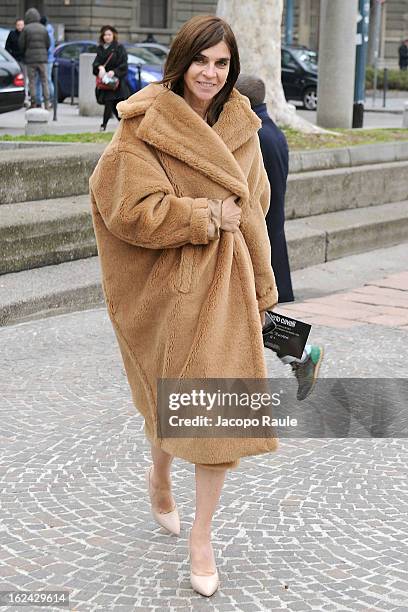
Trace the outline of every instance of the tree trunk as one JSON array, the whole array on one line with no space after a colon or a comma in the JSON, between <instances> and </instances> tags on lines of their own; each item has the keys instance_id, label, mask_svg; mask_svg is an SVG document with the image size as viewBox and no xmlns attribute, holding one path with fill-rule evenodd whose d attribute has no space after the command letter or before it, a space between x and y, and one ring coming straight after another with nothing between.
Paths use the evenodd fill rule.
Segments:
<instances>
[{"instance_id":1,"label":"tree trunk","mask_svg":"<svg viewBox=\"0 0 408 612\"><path fill-rule=\"evenodd\" d=\"M266 88L266 100L270 115L281 125L285 125L303 132L315 133L324 131L305 120L297 114L294 106L287 103L283 91L281 80L281 25L283 9L283 0L218 0L217 15L223 18L230 24L236 36L240 52L241 66L241 72L250 75L256 75L264 80Z\"/></svg>"}]
</instances>

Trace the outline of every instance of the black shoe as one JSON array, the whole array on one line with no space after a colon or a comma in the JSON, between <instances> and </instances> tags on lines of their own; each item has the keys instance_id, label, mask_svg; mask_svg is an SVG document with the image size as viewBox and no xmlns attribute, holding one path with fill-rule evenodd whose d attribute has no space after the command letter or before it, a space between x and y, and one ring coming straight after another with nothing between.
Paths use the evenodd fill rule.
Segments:
<instances>
[{"instance_id":1,"label":"black shoe","mask_svg":"<svg viewBox=\"0 0 408 612\"><path fill-rule=\"evenodd\" d=\"M102 123L99 129L100 132L102 132L106 131L106 128L107 126L103 124Z\"/></svg>"}]
</instances>

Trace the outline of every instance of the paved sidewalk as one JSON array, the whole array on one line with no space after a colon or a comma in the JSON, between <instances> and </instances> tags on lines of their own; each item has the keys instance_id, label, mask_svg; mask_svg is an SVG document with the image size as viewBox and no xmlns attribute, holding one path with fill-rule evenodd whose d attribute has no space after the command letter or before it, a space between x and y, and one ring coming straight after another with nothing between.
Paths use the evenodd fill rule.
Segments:
<instances>
[{"instance_id":1,"label":"paved sidewalk","mask_svg":"<svg viewBox=\"0 0 408 612\"><path fill-rule=\"evenodd\" d=\"M311 324L323 325L343 329L355 327L364 323L382 325L389 327L402 329L408 332L408 271L369 282L350 291L338 293L291 304L285 304L284 311Z\"/></svg>"},{"instance_id":2,"label":"paved sidewalk","mask_svg":"<svg viewBox=\"0 0 408 612\"><path fill-rule=\"evenodd\" d=\"M72 106L67 101L58 105L57 117L57 121L53 121L53 111L50 111L49 128L50 132L56 134L89 132L98 132L102 119L103 106L101 109L101 115L93 117L84 117L79 115L79 108L76 104ZM25 108L20 110L0 115L0 135L22 135L26 132L24 131L25 121ZM117 118L113 118L108 122L107 131L114 131L118 124Z\"/></svg>"},{"instance_id":3,"label":"paved sidewalk","mask_svg":"<svg viewBox=\"0 0 408 612\"><path fill-rule=\"evenodd\" d=\"M403 113L405 102L408 102L408 92L401 91L397 92L387 92L384 107L384 98L382 90L378 90L374 99L372 91L366 92L366 97L364 106L366 111L401 113Z\"/></svg>"},{"instance_id":4,"label":"paved sidewalk","mask_svg":"<svg viewBox=\"0 0 408 612\"><path fill-rule=\"evenodd\" d=\"M83 117L79 115L79 109L77 104L71 106L68 100L63 103L58 105L57 122L52 120L53 115L51 110L49 125L51 132L57 134L85 132L97 132L101 123L102 113L103 108L101 106L101 116L97 117ZM382 102L378 97L377 102L378 109L373 112L366 112L364 119L364 128L386 127L391 128L402 127L402 108L403 100L400 99L396 102L389 101L389 111L381 108ZM24 134L25 117L25 108L20 110L0 115L0 135L20 135ZM297 112L303 117L312 123L316 123L316 112L307 111L298 106ZM118 122L113 118L109 121L107 131L113 131L116 129ZM371 108L369 100L367 102L367 109ZM398 115L394 110L398 110Z\"/></svg>"},{"instance_id":5,"label":"paved sidewalk","mask_svg":"<svg viewBox=\"0 0 408 612\"><path fill-rule=\"evenodd\" d=\"M0 482L2 505L0 520L0 590L68 589L71 593L71 609L90 611L176 610L253 611L408 611L408 494L407 477L408 445L405 439L284 439L277 453L246 458L228 476L214 524L214 546L221 579L221 588L208 602L190 590L186 537L193 518L194 500L193 466L179 459L174 462L174 491L182 517L181 537L168 536L151 518L143 472L150 460L142 419L132 404L116 341L105 309L96 309L32 322L1 329L0 378ZM353 320L353 329L314 322L311 340L325 344L326 354L321 376L407 377L407 326L393 327ZM288 377L288 385L296 385L289 369L267 352L269 376ZM405 295L407 274L398 276L399 286L387 288Z\"/></svg>"},{"instance_id":6,"label":"paved sidewalk","mask_svg":"<svg viewBox=\"0 0 408 612\"><path fill-rule=\"evenodd\" d=\"M390 128L403 128L403 117L402 113L384 111L379 109L375 111L369 110L364 113L363 129ZM315 125L317 121L317 115L316 111L309 111L302 109L298 109L299 115Z\"/></svg>"}]
</instances>

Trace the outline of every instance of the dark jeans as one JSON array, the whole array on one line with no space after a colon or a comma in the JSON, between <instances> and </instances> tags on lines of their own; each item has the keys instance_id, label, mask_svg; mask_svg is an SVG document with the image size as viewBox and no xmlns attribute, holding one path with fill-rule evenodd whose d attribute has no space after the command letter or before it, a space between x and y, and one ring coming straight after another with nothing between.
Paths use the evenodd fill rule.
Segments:
<instances>
[{"instance_id":1,"label":"dark jeans","mask_svg":"<svg viewBox=\"0 0 408 612\"><path fill-rule=\"evenodd\" d=\"M113 113L118 120L120 119L117 111L116 106L120 101L121 100L111 100L113 101L106 102L104 106L103 124L102 125L106 126Z\"/></svg>"}]
</instances>

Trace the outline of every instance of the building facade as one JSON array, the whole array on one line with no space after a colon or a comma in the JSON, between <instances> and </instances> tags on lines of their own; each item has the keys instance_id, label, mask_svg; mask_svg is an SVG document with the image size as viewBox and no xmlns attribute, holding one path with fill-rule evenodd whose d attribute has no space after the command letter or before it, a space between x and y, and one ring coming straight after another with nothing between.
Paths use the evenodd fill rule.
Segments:
<instances>
[{"instance_id":1,"label":"building facade","mask_svg":"<svg viewBox=\"0 0 408 612\"><path fill-rule=\"evenodd\" d=\"M88 38L95 39L101 26L109 23L117 27L122 40L136 41L144 39L148 33L153 33L158 41L168 44L181 24L193 16L199 14L212 14L216 12L217 0L1 0L0 5L0 26L12 26L16 17L22 16L29 7L36 7L42 15L46 15L57 29L59 39L71 40ZM408 37L408 0L385 0L382 5L381 43L380 48L380 65L397 66L398 48L400 42ZM318 50L320 19L320 0L293 0L294 10L294 42ZM373 13L373 7L376 0L370 0ZM285 16L286 0L285 1L283 23Z\"/></svg>"},{"instance_id":2,"label":"building facade","mask_svg":"<svg viewBox=\"0 0 408 612\"><path fill-rule=\"evenodd\" d=\"M107 24L113 25L118 29L121 39L133 41L143 40L148 33L153 33L158 41L168 44L174 34L185 21L197 14L209 14L215 12L217 1L213 0L1 0L0 5L0 25L7 27L12 26L16 17L23 16L27 8L36 7L42 15L46 15L52 24L56 25L61 37L67 40L83 39L87 38L96 39L101 26Z\"/></svg>"},{"instance_id":3,"label":"building facade","mask_svg":"<svg viewBox=\"0 0 408 612\"><path fill-rule=\"evenodd\" d=\"M384 0L381 9L381 29L379 55L379 67L398 67L398 48L402 40L408 39L408 0ZM320 0L294 0L294 42L318 50L320 21ZM374 37L374 7L376 0L370 0L370 38L372 43ZM373 62L373 46L369 44L369 63ZM286 9L286 0L284 4Z\"/></svg>"}]
</instances>

